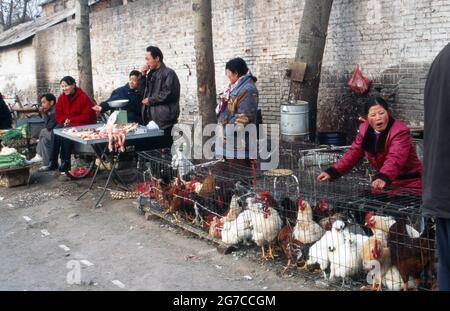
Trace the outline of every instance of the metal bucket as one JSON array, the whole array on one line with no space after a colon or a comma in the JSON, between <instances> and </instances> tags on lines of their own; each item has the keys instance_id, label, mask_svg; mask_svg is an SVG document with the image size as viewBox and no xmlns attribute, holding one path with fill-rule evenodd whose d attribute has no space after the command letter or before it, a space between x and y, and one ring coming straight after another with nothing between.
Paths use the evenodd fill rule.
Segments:
<instances>
[{"instance_id":1,"label":"metal bucket","mask_svg":"<svg viewBox=\"0 0 450 311\"><path fill-rule=\"evenodd\" d=\"M303 140L307 138L309 134L309 107L308 102L302 101L297 101L291 100L286 103L281 105L281 122L280 126L282 139L288 141Z\"/></svg>"}]
</instances>

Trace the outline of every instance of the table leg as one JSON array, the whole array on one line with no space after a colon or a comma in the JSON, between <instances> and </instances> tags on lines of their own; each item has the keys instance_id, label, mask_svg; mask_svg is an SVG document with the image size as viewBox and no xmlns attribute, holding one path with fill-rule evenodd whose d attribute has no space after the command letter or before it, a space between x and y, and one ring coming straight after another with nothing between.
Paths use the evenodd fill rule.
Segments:
<instances>
[{"instance_id":1,"label":"table leg","mask_svg":"<svg viewBox=\"0 0 450 311\"><path fill-rule=\"evenodd\" d=\"M83 197L91 190L98 173L100 166L97 166L95 172L95 173L92 179L91 180L89 187L77 198L77 202L78 201Z\"/></svg>"},{"instance_id":2,"label":"table leg","mask_svg":"<svg viewBox=\"0 0 450 311\"><path fill-rule=\"evenodd\" d=\"M97 176L99 171L100 166L99 164L96 168L94 175L91 180L89 187L77 198L77 202L78 201L83 197L91 190L92 190L92 187ZM103 151L100 149L98 145L95 144L91 146L94 150L96 154L98 159L100 160L101 164L103 164L102 160L102 156L104 155L106 151L106 146L105 149Z\"/></svg>"},{"instance_id":3,"label":"table leg","mask_svg":"<svg viewBox=\"0 0 450 311\"><path fill-rule=\"evenodd\" d=\"M113 173L114 173L114 168L113 166L109 173L106 183L104 187L101 195L97 201L95 205L95 208L99 208L100 206L100 202L104 196L106 192L107 188Z\"/></svg>"}]
</instances>

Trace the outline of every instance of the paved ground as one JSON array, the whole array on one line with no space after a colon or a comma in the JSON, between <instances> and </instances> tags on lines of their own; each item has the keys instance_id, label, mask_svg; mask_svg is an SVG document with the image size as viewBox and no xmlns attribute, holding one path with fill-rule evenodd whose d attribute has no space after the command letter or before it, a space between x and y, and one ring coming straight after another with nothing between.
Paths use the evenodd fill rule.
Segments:
<instances>
[{"instance_id":1,"label":"paved ground","mask_svg":"<svg viewBox=\"0 0 450 311\"><path fill-rule=\"evenodd\" d=\"M54 175L40 173L35 175L32 186L10 189L0 188L0 290L119 290L214 290L304 290L319 289L314 281L307 281L297 276L280 276L280 268L269 262L259 261L255 250L243 251L228 255L219 255L214 245L191 235L159 220L146 221L143 216L137 214L132 201L106 201L102 208L93 210L94 196L90 194L83 200L78 202L74 199L87 186L87 182L61 181ZM97 188L95 196L100 192Z\"/></svg>"}]
</instances>

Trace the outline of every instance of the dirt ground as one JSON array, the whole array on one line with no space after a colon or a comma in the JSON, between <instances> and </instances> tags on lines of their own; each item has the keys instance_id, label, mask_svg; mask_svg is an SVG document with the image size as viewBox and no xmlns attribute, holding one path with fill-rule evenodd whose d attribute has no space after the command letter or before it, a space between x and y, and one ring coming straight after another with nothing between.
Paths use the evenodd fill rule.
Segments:
<instances>
[{"instance_id":1,"label":"dirt ground","mask_svg":"<svg viewBox=\"0 0 450 311\"><path fill-rule=\"evenodd\" d=\"M100 181L95 186L95 194L89 193L82 201L76 201L77 196L87 187L89 180L77 181L64 181L54 173L34 173L31 185L9 189L0 187L0 290L81 290L85 291L102 290L169 290L220 291L224 290L249 291L280 290L284 291L323 290L319 282L290 274L280 275L280 266L258 260L257 250L253 249L222 255L218 253L214 244L196 237L168 223L158 219L147 220L137 213L133 200L111 201L109 195L101 208L94 209L93 205L100 192Z\"/></svg>"}]
</instances>

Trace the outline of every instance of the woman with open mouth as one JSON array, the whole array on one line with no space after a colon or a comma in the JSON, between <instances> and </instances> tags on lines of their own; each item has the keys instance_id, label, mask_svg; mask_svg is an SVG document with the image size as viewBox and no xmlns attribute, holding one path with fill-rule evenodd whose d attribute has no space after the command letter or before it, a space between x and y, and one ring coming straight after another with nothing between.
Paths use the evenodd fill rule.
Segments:
<instances>
[{"instance_id":1,"label":"woman with open mouth","mask_svg":"<svg viewBox=\"0 0 450 311\"><path fill-rule=\"evenodd\" d=\"M352 145L339 161L323 172L318 177L318 181L332 181L348 173L365 156L377 172L372 185L373 190L380 190L390 185L399 188L409 188L421 195L422 183L421 179L422 171L422 165L417 156L416 150L413 144L409 129L406 124L396 119L389 115L388 103L382 97L371 97L365 105L366 120L361 123L358 133Z\"/></svg>"}]
</instances>

